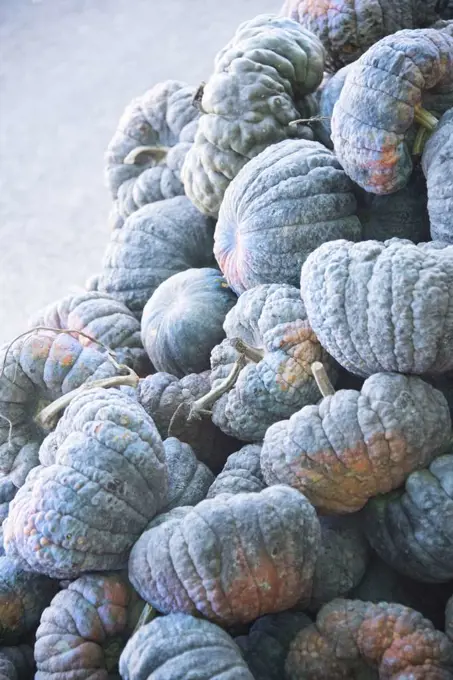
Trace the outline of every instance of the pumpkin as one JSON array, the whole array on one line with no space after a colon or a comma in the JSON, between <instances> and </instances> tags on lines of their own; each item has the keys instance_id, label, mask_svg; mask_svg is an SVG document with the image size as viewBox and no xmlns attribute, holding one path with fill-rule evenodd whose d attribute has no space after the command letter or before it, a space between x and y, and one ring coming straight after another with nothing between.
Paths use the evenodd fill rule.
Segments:
<instances>
[{"instance_id":1,"label":"pumpkin","mask_svg":"<svg viewBox=\"0 0 453 680\"><path fill-rule=\"evenodd\" d=\"M220 429L215 426L210 418L187 420L182 413L180 418L177 410L184 404L188 411L195 400L202 397L208 393L210 389L209 373L191 374L180 379L165 372L158 372L140 381L137 388L137 399L154 422L163 440L170 435L177 437L180 441L190 444L199 460L203 462L215 473L220 471L229 453L238 449L238 444L236 440L224 434Z\"/></svg>"},{"instance_id":2,"label":"pumpkin","mask_svg":"<svg viewBox=\"0 0 453 680\"><path fill-rule=\"evenodd\" d=\"M341 238L358 241L361 236L361 225L356 214L357 206L352 184L333 154L318 142L303 140L286 140L268 148L248 163L237 175L226 190L214 236L214 253L221 269L229 284L238 295L259 284L284 283L298 286L301 266L311 251L324 242Z\"/></svg>"},{"instance_id":3,"label":"pumpkin","mask_svg":"<svg viewBox=\"0 0 453 680\"><path fill-rule=\"evenodd\" d=\"M418 680L451 678L453 671L453 645L444 634L434 628L433 624L416 611L398 604L382 602L376 604L357 600L337 599L326 605L319 612L315 623L302 629L293 640L286 661L286 674L292 680L316 680L320 679L341 680L348 678L369 677L393 680L407 678Z\"/></svg>"},{"instance_id":4,"label":"pumpkin","mask_svg":"<svg viewBox=\"0 0 453 680\"><path fill-rule=\"evenodd\" d=\"M453 89L453 38L446 32L433 29L421 29L412 31L400 31L384 38L370 48L353 66L348 72L343 89L334 107L331 125L335 152L346 173L361 187L374 194L389 194L401 189L407 184L413 168L411 154L406 143L406 135L415 120L432 131L438 120L421 108L423 91L427 90L448 91Z\"/></svg>"},{"instance_id":5,"label":"pumpkin","mask_svg":"<svg viewBox=\"0 0 453 680\"><path fill-rule=\"evenodd\" d=\"M210 622L180 613L176 613L163 617L155 618L152 622L140 628L128 642L120 658L120 672L122 680L178 680L191 677L197 680L254 680L242 657L239 649L231 637L219 627Z\"/></svg>"},{"instance_id":6,"label":"pumpkin","mask_svg":"<svg viewBox=\"0 0 453 680\"><path fill-rule=\"evenodd\" d=\"M12 647L0 647L0 680L31 680L34 676L34 665L33 650L29 645L24 644Z\"/></svg>"},{"instance_id":7,"label":"pumpkin","mask_svg":"<svg viewBox=\"0 0 453 680\"><path fill-rule=\"evenodd\" d=\"M453 455L441 455L431 462L428 469L413 472L407 479L404 488L383 496L378 497L369 503L363 512L364 530L371 545L385 562L402 574L416 580L431 583L453 580L453 548L451 520L453 509Z\"/></svg>"},{"instance_id":8,"label":"pumpkin","mask_svg":"<svg viewBox=\"0 0 453 680\"><path fill-rule=\"evenodd\" d=\"M43 575L23 570L21 566L6 556L1 556L0 561L0 645L8 645L17 643L24 635L34 630L39 621L42 612L59 588L57 583Z\"/></svg>"},{"instance_id":9,"label":"pumpkin","mask_svg":"<svg viewBox=\"0 0 453 680\"><path fill-rule=\"evenodd\" d=\"M168 475L168 483L167 500L161 511L166 512L178 506L190 506L195 505L206 497L208 491L214 481L214 476L207 466L198 461L191 447L175 438L171 437L164 441L165 459Z\"/></svg>"},{"instance_id":10,"label":"pumpkin","mask_svg":"<svg viewBox=\"0 0 453 680\"><path fill-rule=\"evenodd\" d=\"M422 158L422 167L427 180L428 194L428 206L431 235L432 239L448 243L453 243L453 191L450 180L453 172L453 108L451 108L442 118L433 134L426 144Z\"/></svg>"},{"instance_id":11,"label":"pumpkin","mask_svg":"<svg viewBox=\"0 0 453 680\"><path fill-rule=\"evenodd\" d=\"M453 596L448 600L445 612L445 631L448 637L453 641Z\"/></svg>"},{"instance_id":12,"label":"pumpkin","mask_svg":"<svg viewBox=\"0 0 453 680\"><path fill-rule=\"evenodd\" d=\"M109 294L126 305L133 313L140 317L146 302L161 283L174 274L193 267L209 267L214 264L213 247L213 222L199 213L184 195L147 205L138 210L127 219L123 227L112 232L111 239L104 256L103 269L100 275L90 283L90 287Z\"/></svg>"},{"instance_id":13,"label":"pumpkin","mask_svg":"<svg viewBox=\"0 0 453 680\"><path fill-rule=\"evenodd\" d=\"M265 284L246 291L239 299L235 307L227 314L224 325L227 339L213 349L211 356L211 378L213 400L212 411L213 422L226 433L246 442L261 442L269 425L289 416L304 405L316 402L320 396L310 369L314 361L324 362L330 377L335 380L336 372L333 362L321 346L307 321L307 315L298 289L289 285ZM248 363L239 370L236 383L222 395L224 382L238 364L242 355L246 356ZM207 395L193 404L192 409L208 400Z\"/></svg>"},{"instance_id":14,"label":"pumpkin","mask_svg":"<svg viewBox=\"0 0 453 680\"><path fill-rule=\"evenodd\" d=\"M216 56L213 73L204 87L201 100L202 113L193 145L187 154L182 170L182 178L187 196L204 214L217 216L226 188L242 167L268 146L288 138L312 136L311 130L305 126L290 125L304 114L304 96L315 91L323 77L324 49L317 38L294 21L269 14L263 14L239 26L234 37Z\"/></svg>"},{"instance_id":15,"label":"pumpkin","mask_svg":"<svg viewBox=\"0 0 453 680\"><path fill-rule=\"evenodd\" d=\"M347 370L358 375L367 376L379 372L395 372L421 374L441 374L453 368L453 355L451 351L451 338L453 334L453 318L450 311L450 298L453 292L453 247L432 243L416 245L406 240L392 239L383 243L369 241L357 244L339 241L324 244L309 256L302 269L301 280L301 293L306 307L308 319L322 346Z\"/></svg>"},{"instance_id":16,"label":"pumpkin","mask_svg":"<svg viewBox=\"0 0 453 680\"><path fill-rule=\"evenodd\" d=\"M326 396L318 405L306 406L288 419L272 425L266 433L261 454L261 467L266 484L288 484L303 493L322 512L338 514L355 512L363 507L370 497L398 488L412 471L426 466L447 443L451 435L451 422L448 404L440 392L416 376L405 376L397 374L375 374L365 381L360 392L353 390L343 390Z\"/></svg>"},{"instance_id":17,"label":"pumpkin","mask_svg":"<svg viewBox=\"0 0 453 680\"><path fill-rule=\"evenodd\" d=\"M136 623L143 605L122 573L106 573L99 574L86 574L69 584L67 588L59 592L44 611L37 632L34 652L37 669L36 679L41 680L64 680L75 677L79 680L104 680L117 677L117 666L120 654Z\"/></svg>"},{"instance_id":18,"label":"pumpkin","mask_svg":"<svg viewBox=\"0 0 453 680\"><path fill-rule=\"evenodd\" d=\"M275 614L268 614L257 619L251 627L247 635L236 637L235 642L239 646L255 680L281 680L285 677L285 663L289 648L295 636L305 627L311 624L311 620L303 613L287 611Z\"/></svg>"},{"instance_id":19,"label":"pumpkin","mask_svg":"<svg viewBox=\"0 0 453 680\"><path fill-rule=\"evenodd\" d=\"M40 451L40 466L34 469L11 503L8 517L3 524L6 555L18 558L30 569L61 579L74 578L86 571L120 569L126 565L130 548L152 518L163 506L167 497L167 475L163 443L153 423L138 403L118 391L98 388L85 390L75 397L65 411L55 431L44 441Z\"/></svg>"},{"instance_id":20,"label":"pumpkin","mask_svg":"<svg viewBox=\"0 0 453 680\"><path fill-rule=\"evenodd\" d=\"M104 293L93 291L68 295L52 303L32 316L29 322L29 328L43 326L61 330L82 331L94 340L80 335L83 346L91 346L99 349L99 345L95 341L99 341L115 352L118 361L132 365L137 372L145 376L150 366L146 353L143 348L140 336L140 323L125 305L111 296Z\"/></svg>"},{"instance_id":21,"label":"pumpkin","mask_svg":"<svg viewBox=\"0 0 453 680\"><path fill-rule=\"evenodd\" d=\"M202 269L190 269L171 276L158 287L144 307L141 323L141 335L143 344L151 361L157 370L171 373L177 377L200 372L209 368L211 349L225 337L223 325L227 312L234 306L237 299L218 269L204 268Z\"/></svg>"},{"instance_id":22,"label":"pumpkin","mask_svg":"<svg viewBox=\"0 0 453 680\"><path fill-rule=\"evenodd\" d=\"M342 68L333 74L325 74L322 88L317 91L319 103L319 121L317 121L315 129L318 138L327 148L332 149L333 145L331 137L331 120L335 104L338 100L351 65L347 65Z\"/></svg>"},{"instance_id":23,"label":"pumpkin","mask_svg":"<svg viewBox=\"0 0 453 680\"><path fill-rule=\"evenodd\" d=\"M213 482L208 491L207 498L213 498L218 495L224 493L235 494L245 492L261 492L266 486L261 473L260 462L261 446L257 444L248 444L229 456L222 470Z\"/></svg>"},{"instance_id":24,"label":"pumpkin","mask_svg":"<svg viewBox=\"0 0 453 680\"><path fill-rule=\"evenodd\" d=\"M129 577L137 592L157 610L164 613L181 612L192 615L199 614L216 623L229 626L253 621L260 615L288 609L310 591L320 538L319 522L313 508L303 495L288 487L276 486L257 493L222 494L214 498L202 501L194 508L187 509L186 515L168 513L164 521L146 531L133 546L129 562Z\"/></svg>"},{"instance_id":25,"label":"pumpkin","mask_svg":"<svg viewBox=\"0 0 453 680\"><path fill-rule=\"evenodd\" d=\"M410 29L428 25L434 21L437 16L436 9L436 0L399 0L395 3L384 0L323 0L286 0L282 9L282 14L300 22L305 28L313 32L321 40L326 51L326 63L328 68L335 71L357 59L375 43L385 36L403 29Z\"/></svg>"},{"instance_id":26,"label":"pumpkin","mask_svg":"<svg viewBox=\"0 0 453 680\"><path fill-rule=\"evenodd\" d=\"M158 84L140 96L132 100L122 115L115 133L108 146L105 156L105 172L106 180L116 204L116 213L124 219L144 205L157 201L175 197L185 192L180 178L180 170L185 156L193 141L199 112L192 103L195 92L195 88L177 80L169 80Z\"/></svg>"}]
</instances>

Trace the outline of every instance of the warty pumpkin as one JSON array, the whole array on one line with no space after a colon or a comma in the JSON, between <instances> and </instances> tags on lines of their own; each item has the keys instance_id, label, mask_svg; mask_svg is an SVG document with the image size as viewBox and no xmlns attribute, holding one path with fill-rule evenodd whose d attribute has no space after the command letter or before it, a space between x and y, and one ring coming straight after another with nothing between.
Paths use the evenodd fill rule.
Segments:
<instances>
[{"instance_id":1,"label":"warty pumpkin","mask_svg":"<svg viewBox=\"0 0 453 680\"><path fill-rule=\"evenodd\" d=\"M164 505L160 511L165 512L179 506L194 506L205 498L215 478L213 474L206 465L196 459L195 454L190 446L173 437L169 437L164 441L165 461L168 474L168 484L167 497Z\"/></svg>"},{"instance_id":2,"label":"warty pumpkin","mask_svg":"<svg viewBox=\"0 0 453 680\"><path fill-rule=\"evenodd\" d=\"M258 492L263 490L266 486L261 473L260 463L261 445L255 444L244 445L239 451L233 453L228 457L222 470L215 479L209 489L207 494L207 498L213 498L218 495L224 493L235 494L245 492Z\"/></svg>"}]
</instances>

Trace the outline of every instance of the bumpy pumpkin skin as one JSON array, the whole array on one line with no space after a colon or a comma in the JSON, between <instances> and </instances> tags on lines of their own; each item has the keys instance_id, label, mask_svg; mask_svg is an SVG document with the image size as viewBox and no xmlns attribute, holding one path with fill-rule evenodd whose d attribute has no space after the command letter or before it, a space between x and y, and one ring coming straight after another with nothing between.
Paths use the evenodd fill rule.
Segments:
<instances>
[{"instance_id":1,"label":"bumpy pumpkin skin","mask_svg":"<svg viewBox=\"0 0 453 680\"><path fill-rule=\"evenodd\" d=\"M254 680L242 657L239 649L231 637L219 627L207 621L176 612L164 617L158 617L148 624L140 628L129 641L120 658L120 672L122 680L178 680L191 677L198 680Z\"/></svg>"},{"instance_id":2,"label":"bumpy pumpkin skin","mask_svg":"<svg viewBox=\"0 0 453 680\"><path fill-rule=\"evenodd\" d=\"M437 16L435 9L436 0L400 0L396 3L388 0L286 0L282 9L282 14L300 22L303 26L319 37L326 51L326 64L329 69L335 71L356 60L375 43L385 36L403 29L411 29L431 24Z\"/></svg>"},{"instance_id":3,"label":"bumpy pumpkin skin","mask_svg":"<svg viewBox=\"0 0 453 680\"><path fill-rule=\"evenodd\" d=\"M415 108L421 104L423 91L435 89L441 92L453 90L453 39L446 32L433 29L402 31L385 38L371 47L353 66L348 73L341 94L334 108L331 125L335 152L346 173L360 186L370 193L381 194L392 193L406 186L412 171L411 151L406 143L405 136L414 122Z\"/></svg>"},{"instance_id":4,"label":"bumpy pumpkin skin","mask_svg":"<svg viewBox=\"0 0 453 680\"><path fill-rule=\"evenodd\" d=\"M215 478L209 468L197 459L191 447L172 436L164 441L165 459L168 475L168 489L166 502L161 511L166 512L178 506L193 506L205 498Z\"/></svg>"},{"instance_id":5,"label":"bumpy pumpkin skin","mask_svg":"<svg viewBox=\"0 0 453 680\"><path fill-rule=\"evenodd\" d=\"M354 241L361 238L361 225L356 214L357 206L352 184L333 154L318 142L303 140L286 140L268 148L247 164L232 181L225 193L214 235L214 254L229 284L238 295L259 284L282 283L298 286L301 266L310 252L326 241L344 238Z\"/></svg>"},{"instance_id":6,"label":"bumpy pumpkin skin","mask_svg":"<svg viewBox=\"0 0 453 680\"><path fill-rule=\"evenodd\" d=\"M229 454L238 449L238 441L223 433L209 418L195 419L189 421L185 418L173 418L177 410L182 404L189 405L210 391L209 371L198 374L191 374L180 379L165 372L158 372L140 381L137 390L138 401L153 420L162 438L165 439L170 433L181 441L190 445L195 452L198 459L204 463L216 474L221 470Z\"/></svg>"},{"instance_id":7,"label":"bumpy pumpkin skin","mask_svg":"<svg viewBox=\"0 0 453 680\"><path fill-rule=\"evenodd\" d=\"M58 590L58 584L45 576L24 570L14 561L3 555L0 559L0 645L8 645L17 643L23 635L34 630L40 619L42 612Z\"/></svg>"},{"instance_id":8,"label":"bumpy pumpkin skin","mask_svg":"<svg viewBox=\"0 0 453 680\"><path fill-rule=\"evenodd\" d=\"M192 102L196 89L180 81L169 80L158 84L141 96L136 98L127 106L118 124L118 128L108 146L105 156L105 176L113 197L117 202L117 210L120 216L125 219L143 205L184 194L184 190L180 177L180 171L183 160L194 138L199 112ZM124 162L128 155L146 146L156 148L157 152L139 154L134 162Z\"/></svg>"},{"instance_id":9,"label":"bumpy pumpkin skin","mask_svg":"<svg viewBox=\"0 0 453 680\"><path fill-rule=\"evenodd\" d=\"M324 51L319 40L294 21L268 14L259 16L240 25L234 37L216 56L214 70L204 89L201 103L203 114L200 119L194 143L187 155L181 172L187 197L205 214L217 216L226 189L231 181L248 161L256 156L268 146L288 138L305 137L312 139L312 134L308 127L289 124L304 115L304 96L315 91L323 76Z\"/></svg>"},{"instance_id":10,"label":"bumpy pumpkin skin","mask_svg":"<svg viewBox=\"0 0 453 680\"><path fill-rule=\"evenodd\" d=\"M313 622L303 613L289 611L262 616L252 625L248 634L235 638L235 642L240 647L245 660L251 671L255 680L281 680L285 677L285 663L289 648L296 635L305 627Z\"/></svg>"},{"instance_id":11,"label":"bumpy pumpkin skin","mask_svg":"<svg viewBox=\"0 0 453 680\"><path fill-rule=\"evenodd\" d=\"M453 319L450 300L453 293L453 247L432 243L417 245L405 240L392 239L384 243L370 241L357 244L340 241L324 244L308 258L301 271L301 291L310 324L323 346L346 370L365 377L381 371L420 374L441 374L453 368L453 355L451 351L451 339L453 332Z\"/></svg>"},{"instance_id":12,"label":"bumpy pumpkin skin","mask_svg":"<svg viewBox=\"0 0 453 680\"><path fill-rule=\"evenodd\" d=\"M119 569L126 565L130 548L152 518L164 504L167 496L167 474L163 444L154 424L139 404L117 390L98 389L82 391L68 406L55 431L44 441L40 451L41 466L34 469L11 503L8 517L3 524L6 554L21 560L29 569L63 579L76 577L85 571Z\"/></svg>"},{"instance_id":13,"label":"bumpy pumpkin skin","mask_svg":"<svg viewBox=\"0 0 453 680\"><path fill-rule=\"evenodd\" d=\"M346 77L352 65L347 65L340 69L329 78L325 78L326 82L319 95L319 116L321 119L317 125L316 129L317 135L322 143L329 149L333 149L333 143L331 137L331 120L335 104L338 100L346 79Z\"/></svg>"},{"instance_id":14,"label":"bumpy pumpkin skin","mask_svg":"<svg viewBox=\"0 0 453 680\"><path fill-rule=\"evenodd\" d=\"M146 353L143 348L140 336L140 324L130 310L123 304L109 295L95 291L70 294L52 303L33 316L29 321L29 328L44 326L63 330L67 329L81 331L102 343L114 351L120 363L129 363L141 375L146 375L149 364ZM92 346L99 349L98 344L86 337L80 336L82 346Z\"/></svg>"},{"instance_id":15,"label":"bumpy pumpkin skin","mask_svg":"<svg viewBox=\"0 0 453 680\"><path fill-rule=\"evenodd\" d=\"M65 680L74 676L79 680L105 680L117 678L117 665L121 652L135 625L143 605L129 583L126 576L120 573L86 574L69 584L68 588L59 592L44 611L36 634L35 657L37 668L36 680Z\"/></svg>"},{"instance_id":16,"label":"bumpy pumpkin skin","mask_svg":"<svg viewBox=\"0 0 453 680\"><path fill-rule=\"evenodd\" d=\"M411 472L426 466L448 442L451 435L451 421L448 405L443 395L418 377L395 374L375 374L366 380L360 392L352 390L342 390L323 399L318 405L306 406L287 420L272 425L266 432L261 455L261 467L266 484L288 484L305 494L313 504L323 512L337 514L354 512L362 508L370 497L398 488Z\"/></svg>"},{"instance_id":17,"label":"bumpy pumpkin skin","mask_svg":"<svg viewBox=\"0 0 453 680\"><path fill-rule=\"evenodd\" d=\"M159 286L145 306L141 322L141 335L144 346L151 361L158 371L169 372L177 377L209 370L211 349L225 338L223 324L226 315L238 300L219 270L210 268L190 269L174 275Z\"/></svg>"},{"instance_id":18,"label":"bumpy pumpkin skin","mask_svg":"<svg viewBox=\"0 0 453 680\"><path fill-rule=\"evenodd\" d=\"M95 285L96 290L107 293L124 303L133 313L140 317L146 302L161 283L172 275L190 268L214 266L213 245L214 222L200 213L184 195L147 205L133 213L126 221L123 227L112 232L111 240L105 252L102 272L91 285Z\"/></svg>"},{"instance_id":19,"label":"bumpy pumpkin skin","mask_svg":"<svg viewBox=\"0 0 453 680\"><path fill-rule=\"evenodd\" d=\"M423 152L422 165L427 181L428 191L428 208L430 220L431 235L432 239L451 244L453 243L453 189L449 180L453 172L453 107L441 119L435 131L428 141Z\"/></svg>"},{"instance_id":20,"label":"bumpy pumpkin skin","mask_svg":"<svg viewBox=\"0 0 453 680\"><path fill-rule=\"evenodd\" d=\"M430 464L429 469L414 472L406 480L405 489L372 500L364 509L364 530L372 546L384 561L402 574L423 582L445 582L453 579L453 553L452 528L453 506L453 455L445 455L437 458Z\"/></svg>"},{"instance_id":21,"label":"bumpy pumpkin skin","mask_svg":"<svg viewBox=\"0 0 453 680\"><path fill-rule=\"evenodd\" d=\"M402 680L406 678L413 680L446 680L453 675L453 645L443 633L435 630L433 624L416 611L402 605L383 602L377 604L355 600L336 599L322 608L314 624L303 629L293 641L286 661L286 674L293 680L319 680L324 677L333 680L362 677L369 667L373 673L371 677L392 680Z\"/></svg>"},{"instance_id":22,"label":"bumpy pumpkin skin","mask_svg":"<svg viewBox=\"0 0 453 680\"><path fill-rule=\"evenodd\" d=\"M226 626L252 621L262 614L285 610L310 591L320 538L320 527L315 511L302 494L283 486L275 486L257 493L224 494L203 501L186 513L184 517L168 514L165 521L145 532L133 547L129 562L129 576L138 593L159 611L166 613L178 611L190 614L200 614L212 621Z\"/></svg>"},{"instance_id":23,"label":"bumpy pumpkin skin","mask_svg":"<svg viewBox=\"0 0 453 680\"><path fill-rule=\"evenodd\" d=\"M218 495L224 493L236 494L246 492L261 492L266 486L261 473L260 462L261 446L256 444L251 444L243 447L238 451L230 455L227 460L223 469L214 481L208 491L207 498L213 498Z\"/></svg>"},{"instance_id":24,"label":"bumpy pumpkin skin","mask_svg":"<svg viewBox=\"0 0 453 680\"><path fill-rule=\"evenodd\" d=\"M34 676L34 667L33 648L28 645L25 644L12 647L0 647L0 680L31 680Z\"/></svg>"},{"instance_id":25,"label":"bumpy pumpkin skin","mask_svg":"<svg viewBox=\"0 0 453 680\"><path fill-rule=\"evenodd\" d=\"M237 337L263 352L263 360L248 363L241 371L234 387L213 405L213 422L226 433L246 442L261 442L269 425L288 417L304 405L318 402L320 393L311 374L311 364L317 360L323 363L332 381L336 379L336 369L331 359L321 346L307 321L307 315L298 289L289 285L265 284L245 292L226 317L224 327L228 338L211 352L211 383L214 388L229 374L240 353L229 342Z\"/></svg>"}]
</instances>

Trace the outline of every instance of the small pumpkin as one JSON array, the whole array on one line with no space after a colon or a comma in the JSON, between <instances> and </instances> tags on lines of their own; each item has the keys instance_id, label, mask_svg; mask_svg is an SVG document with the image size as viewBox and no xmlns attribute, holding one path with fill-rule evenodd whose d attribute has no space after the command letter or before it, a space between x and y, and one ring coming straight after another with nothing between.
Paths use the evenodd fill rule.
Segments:
<instances>
[{"instance_id":1,"label":"small pumpkin","mask_svg":"<svg viewBox=\"0 0 453 680\"><path fill-rule=\"evenodd\" d=\"M271 613L288 609L310 591L320 540L319 522L314 509L303 495L288 487L276 486L257 493L224 494L202 501L194 508L187 509L183 517L182 508L177 508L169 513L141 536L131 552L129 563L129 578L139 594L162 613L181 612L192 615L200 614L212 621L226 626L250 622L265 613Z\"/></svg>"},{"instance_id":2,"label":"small pumpkin","mask_svg":"<svg viewBox=\"0 0 453 680\"><path fill-rule=\"evenodd\" d=\"M383 560L400 573L418 581L431 583L453 581L453 546L451 520L453 509L453 456L448 454L440 456L431 462L428 469L413 472L407 479L404 488L372 500L363 511L364 529L369 542Z\"/></svg>"},{"instance_id":3,"label":"small pumpkin","mask_svg":"<svg viewBox=\"0 0 453 680\"><path fill-rule=\"evenodd\" d=\"M177 80L168 80L156 85L142 95L132 100L122 115L115 133L108 146L105 156L105 172L106 180L116 204L116 212L124 220L131 214L144 205L183 194L184 190L180 177L180 170L186 153L194 139L199 112L192 103L195 92L195 88Z\"/></svg>"},{"instance_id":4,"label":"small pumpkin","mask_svg":"<svg viewBox=\"0 0 453 680\"><path fill-rule=\"evenodd\" d=\"M370 48L352 67L347 74L344 86L334 107L331 125L335 152L342 166L351 179L370 193L379 194L393 193L406 185L412 172L413 164L410 151L406 143L406 135L415 120L433 131L438 120L421 108L423 92L427 90L444 92L453 90L453 38L446 32L433 29L421 29L410 31L400 31L384 38Z\"/></svg>"},{"instance_id":5,"label":"small pumpkin","mask_svg":"<svg viewBox=\"0 0 453 680\"><path fill-rule=\"evenodd\" d=\"M143 604L133 590L124 574L106 572L97 574L86 574L69 584L67 588L58 592L49 605L43 612L36 634L34 653L37 669L36 678L40 680L64 680L75 676L79 680L105 680L117 677L117 667L120 655L138 620Z\"/></svg>"},{"instance_id":6,"label":"small pumpkin","mask_svg":"<svg viewBox=\"0 0 453 680\"><path fill-rule=\"evenodd\" d=\"M453 243L453 191L450 180L453 172L453 107L442 117L437 128L426 144L422 158L423 171L426 177L428 190L428 206L431 234L432 239L451 244Z\"/></svg>"},{"instance_id":7,"label":"small pumpkin","mask_svg":"<svg viewBox=\"0 0 453 680\"><path fill-rule=\"evenodd\" d=\"M164 441L165 459L168 475L168 488L166 501L161 510L165 512L179 506L194 506L206 497L207 493L214 481L214 476L207 466L198 460L190 446L171 436Z\"/></svg>"},{"instance_id":8,"label":"small pumpkin","mask_svg":"<svg viewBox=\"0 0 453 680\"><path fill-rule=\"evenodd\" d=\"M451 435L451 421L448 405L443 395L418 377L395 374L375 374L365 381L360 392L353 390L343 390L326 396L318 405L306 406L288 419L272 425L266 433L261 454L261 467L266 484L288 484L303 493L322 512L338 514L355 512L363 507L370 497L395 489L401 485L412 471L426 467L447 443Z\"/></svg>"},{"instance_id":9,"label":"small pumpkin","mask_svg":"<svg viewBox=\"0 0 453 680\"><path fill-rule=\"evenodd\" d=\"M134 212L126 221L123 227L112 232L111 239L104 256L102 273L89 284L91 288L109 294L126 305L133 313L140 317L146 302L161 283L174 274L195 267L209 267L216 264L212 253L214 222L201 214L184 195L147 205Z\"/></svg>"},{"instance_id":10,"label":"small pumpkin","mask_svg":"<svg viewBox=\"0 0 453 680\"><path fill-rule=\"evenodd\" d=\"M257 444L251 444L243 447L238 451L229 456L222 470L213 482L208 491L207 498L213 498L218 495L224 493L235 494L245 492L258 492L263 490L266 486L261 473L260 462L261 446Z\"/></svg>"},{"instance_id":11,"label":"small pumpkin","mask_svg":"<svg viewBox=\"0 0 453 680\"><path fill-rule=\"evenodd\" d=\"M7 645L16 644L26 634L34 630L40 619L42 612L49 603L58 589L58 583L43 575L24 570L20 565L6 556L2 556L0 560L0 645Z\"/></svg>"},{"instance_id":12,"label":"small pumpkin","mask_svg":"<svg viewBox=\"0 0 453 680\"><path fill-rule=\"evenodd\" d=\"M198 373L208 369L211 350L224 338L223 324L226 315L238 300L219 270L210 268L201 269L191 269L175 274L159 285L144 307L141 323L141 335L143 344L151 361L157 370L168 372L179 378L192 373Z\"/></svg>"},{"instance_id":13,"label":"small pumpkin","mask_svg":"<svg viewBox=\"0 0 453 680\"><path fill-rule=\"evenodd\" d=\"M122 680L181 680L185 678L193 677L197 680L254 680L242 657L239 649L231 637L219 627L205 620L179 613L175 613L164 617L157 617L150 623L140 628L128 642L120 658L120 672Z\"/></svg>"},{"instance_id":14,"label":"small pumpkin","mask_svg":"<svg viewBox=\"0 0 453 680\"><path fill-rule=\"evenodd\" d=\"M26 644L10 647L0 647L0 680L32 680L34 676L34 665L33 650L31 646Z\"/></svg>"},{"instance_id":15,"label":"small pumpkin","mask_svg":"<svg viewBox=\"0 0 453 680\"><path fill-rule=\"evenodd\" d=\"M3 525L6 554L19 560L29 569L61 579L74 578L86 571L120 569L126 565L130 548L152 518L163 506L167 497L167 475L163 443L152 421L138 403L118 390L86 389L75 397L67 408L55 431L46 438L40 450L40 465L31 472L11 503L9 514Z\"/></svg>"},{"instance_id":16,"label":"small pumpkin","mask_svg":"<svg viewBox=\"0 0 453 680\"><path fill-rule=\"evenodd\" d=\"M337 599L326 605L319 612L315 623L302 629L293 640L286 661L286 674L292 680L317 680L321 678L332 680L342 680L347 678L368 677L392 680L407 678L415 680L450 678L453 673L453 645L444 634L434 628L433 624L416 611L402 605L383 602L377 604L355 600Z\"/></svg>"},{"instance_id":17,"label":"small pumpkin","mask_svg":"<svg viewBox=\"0 0 453 680\"><path fill-rule=\"evenodd\" d=\"M259 284L284 283L298 286L301 266L310 252L326 241L344 238L354 241L361 239L361 225L356 213L357 205L352 184L332 152L317 142L304 140L286 140L269 147L249 162L232 181L225 193L214 235L214 253L221 269L229 284L238 295Z\"/></svg>"},{"instance_id":18,"label":"small pumpkin","mask_svg":"<svg viewBox=\"0 0 453 680\"><path fill-rule=\"evenodd\" d=\"M356 244L344 241L325 243L309 256L302 269L301 280L301 291L310 324L322 345L347 371L366 377L379 372L394 372L437 375L453 369L451 338L453 334L453 318L449 310L453 287L453 247L434 243L415 245L407 240L391 239L383 243L369 241Z\"/></svg>"},{"instance_id":19,"label":"small pumpkin","mask_svg":"<svg viewBox=\"0 0 453 680\"><path fill-rule=\"evenodd\" d=\"M217 216L226 188L244 165L267 147L288 138L303 137L314 138L311 131L307 126L291 125L305 113L304 97L315 91L323 77L324 51L318 38L294 21L269 14L263 14L240 25L231 41L215 57L214 71L202 91L201 103L202 113L193 145L187 154L182 170L182 177L187 196L204 214Z\"/></svg>"}]
</instances>

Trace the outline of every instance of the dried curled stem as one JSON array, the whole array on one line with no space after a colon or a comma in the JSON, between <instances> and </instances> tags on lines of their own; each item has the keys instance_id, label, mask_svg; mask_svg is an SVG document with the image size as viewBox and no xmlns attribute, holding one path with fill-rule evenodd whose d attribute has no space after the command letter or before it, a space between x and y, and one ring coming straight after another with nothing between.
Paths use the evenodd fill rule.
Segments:
<instances>
[{"instance_id":1,"label":"dried curled stem","mask_svg":"<svg viewBox=\"0 0 453 680\"><path fill-rule=\"evenodd\" d=\"M417 105L414 110L414 121L420 125L425 128L430 132L434 131L438 124L438 119L432 114L421 106Z\"/></svg>"},{"instance_id":2,"label":"dried curled stem","mask_svg":"<svg viewBox=\"0 0 453 680\"><path fill-rule=\"evenodd\" d=\"M421 126L418 129L414 142L413 146L412 155L417 156L422 155L426 142L430 135L429 131L425 127Z\"/></svg>"},{"instance_id":3,"label":"dried curled stem","mask_svg":"<svg viewBox=\"0 0 453 680\"><path fill-rule=\"evenodd\" d=\"M124 164L134 165L141 156L145 155L149 156L153 156L155 161L159 162L165 159L170 149L169 147L149 146L138 146L132 149L126 156L123 161Z\"/></svg>"},{"instance_id":4,"label":"dried curled stem","mask_svg":"<svg viewBox=\"0 0 453 680\"><path fill-rule=\"evenodd\" d=\"M240 338L236 337L229 340L230 345L237 350L239 354L243 354L247 358L256 363L258 363L263 359L265 354L263 350L257 348L250 345Z\"/></svg>"},{"instance_id":5,"label":"dried curled stem","mask_svg":"<svg viewBox=\"0 0 453 680\"><path fill-rule=\"evenodd\" d=\"M325 121L323 120L329 120L329 116L312 116L314 117L306 118L302 118L291 121L289 123L290 126L296 126L300 124L309 125L313 123Z\"/></svg>"},{"instance_id":6,"label":"dried curled stem","mask_svg":"<svg viewBox=\"0 0 453 680\"><path fill-rule=\"evenodd\" d=\"M315 380L319 390L324 398L335 394L335 390L333 386L328 377L326 370L321 362L314 362L311 366L312 374Z\"/></svg>"},{"instance_id":7,"label":"dried curled stem","mask_svg":"<svg viewBox=\"0 0 453 680\"><path fill-rule=\"evenodd\" d=\"M158 616L158 612L148 603L146 603L142 610L141 614L133 631L132 636L142 627L151 621Z\"/></svg>"}]
</instances>

